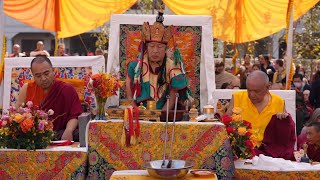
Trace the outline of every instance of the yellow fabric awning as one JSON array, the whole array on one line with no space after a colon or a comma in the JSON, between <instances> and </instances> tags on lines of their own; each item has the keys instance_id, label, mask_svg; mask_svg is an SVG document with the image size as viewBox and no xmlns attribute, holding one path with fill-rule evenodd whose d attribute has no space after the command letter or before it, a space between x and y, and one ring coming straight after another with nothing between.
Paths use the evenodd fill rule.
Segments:
<instances>
[{"instance_id":1,"label":"yellow fabric awning","mask_svg":"<svg viewBox=\"0 0 320 180\"><path fill-rule=\"evenodd\" d=\"M138 0L4 0L4 10L7 15L24 23L34 27L50 31L57 32L59 38L64 38L74 36L91 30L102 25L109 20L112 14L117 13L123 13L133 5Z\"/></svg>"},{"instance_id":2,"label":"yellow fabric awning","mask_svg":"<svg viewBox=\"0 0 320 180\"><path fill-rule=\"evenodd\" d=\"M211 15L213 18L213 36L224 41L238 43L247 42L265 37L278 31L286 26L286 15L288 4L288 0L212 0L162 0L175 14L194 15ZM71 37L91 30L103 24L110 19L111 14L116 13L122 13L131 7L138 0L18 0L4 0L4 10L7 15L12 17L31 26L46 30L53 31L58 33L59 38ZM297 19L315 5L320 0L294 0L294 20Z\"/></svg>"},{"instance_id":3,"label":"yellow fabric awning","mask_svg":"<svg viewBox=\"0 0 320 180\"><path fill-rule=\"evenodd\" d=\"M286 16L289 0L211 0L182 0L163 0L166 5L176 14L199 15L212 15L213 36L224 41L236 43L241 43L256 40L272 34L286 27ZM316 4L320 0L294 0L294 20L296 20Z\"/></svg>"}]
</instances>

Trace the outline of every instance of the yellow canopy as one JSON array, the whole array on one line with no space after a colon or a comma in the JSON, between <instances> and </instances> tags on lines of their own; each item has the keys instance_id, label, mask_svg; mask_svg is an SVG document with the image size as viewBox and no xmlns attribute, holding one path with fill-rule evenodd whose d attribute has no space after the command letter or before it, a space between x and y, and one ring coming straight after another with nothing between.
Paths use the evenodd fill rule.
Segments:
<instances>
[{"instance_id":1,"label":"yellow canopy","mask_svg":"<svg viewBox=\"0 0 320 180\"><path fill-rule=\"evenodd\" d=\"M22 22L34 27L50 31L57 32L59 38L64 38L74 36L91 30L102 25L107 21L108 21L113 13L123 13L133 5L138 0L4 0L4 10L7 15Z\"/></svg>"},{"instance_id":2,"label":"yellow canopy","mask_svg":"<svg viewBox=\"0 0 320 180\"><path fill-rule=\"evenodd\" d=\"M211 15L213 19L213 36L224 41L236 43L241 43L260 39L279 31L286 26L286 17L289 0L196 0L163 0L166 5L176 14L201 15ZM294 20L296 20L316 4L320 0L294 0Z\"/></svg>"},{"instance_id":3,"label":"yellow canopy","mask_svg":"<svg viewBox=\"0 0 320 180\"><path fill-rule=\"evenodd\" d=\"M162 0L175 14L196 15L211 15L213 18L213 36L227 42L241 43L263 38L278 31L286 26L286 15L289 0ZM110 19L111 14L116 13L122 13L131 7L138 0L4 0L4 10L7 15L12 17L31 26L46 30L58 32L58 38L64 38L80 34L91 30L103 24ZM294 21L315 5L320 0L294 0Z\"/></svg>"}]
</instances>

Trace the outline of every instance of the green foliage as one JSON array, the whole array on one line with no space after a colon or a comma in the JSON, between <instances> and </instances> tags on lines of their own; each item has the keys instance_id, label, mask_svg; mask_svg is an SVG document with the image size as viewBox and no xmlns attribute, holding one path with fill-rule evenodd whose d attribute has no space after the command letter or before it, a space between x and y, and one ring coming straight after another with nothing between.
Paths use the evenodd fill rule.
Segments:
<instances>
[{"instance_id":1,"label":"green foliage","mask_svg":"<svg viewBox=\"0 0 320 180\"><path fill-rule=\"evenodd\" d=\"M100 32L92 34L93 37L97 38L96 42L95 43L96 48L101 48L102 50L106 50L108 46L109 36L109 28L105 25L104 25L100 27Z\"/></svg>"},{"instance_id":2,"label":"green foliage","mask_svg":"<svg viewBox=\"0 0 320 180\"><path fill-rule=\"evenodd\" d=\"M302 32L295 32L294 37L294 49L296 53L295 58L298 59L319 59L320 57L320 20L319 22L320 16L320 2L316 5L298 20L297 24L301 24L303 27L301 31Z\"/></svg>"}]
</instances>

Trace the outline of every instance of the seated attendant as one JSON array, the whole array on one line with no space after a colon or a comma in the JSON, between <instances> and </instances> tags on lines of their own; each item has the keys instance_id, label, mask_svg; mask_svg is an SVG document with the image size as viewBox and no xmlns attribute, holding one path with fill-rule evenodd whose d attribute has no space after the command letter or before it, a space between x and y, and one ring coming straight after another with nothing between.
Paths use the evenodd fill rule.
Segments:
<instances>
[{"instance_id":1,"label":"seated attendant","mask_svg":"<svg viewBox=\"0 0 320 180\"><path fill-rule=\"evenodd\" d=\"M320 123L318 122L313 122L307 125L307 127L306 132L307 130L307 143L308 147L307 150L307 154L310 160L320 162Z\"/></svg>"},{"instance_id":2,"label":"seated attendant","mask_svg":"<svg viewBox=\"0 0 320 180\"><path fill-rule=\"evenodd\" d=\"M44 56L38 56L31 61L31 70L33 75L34 81L29 83L24 84L20 91L18 99L17 106L19 106L23 103L30 101L36 106L43 110L47 110L52 109L54 112L53 116L49 116L55 121L53 122L56 139L68 140L72 140L76 141L79 139L77 125L78 127L78 117L83 111L78 95L75 90L72 86L61 81L55 80L54 75L54 70L51 62L48 57Z\"/></svg>"},{"instance_id":3,"label":"seated attendant","mask_svg":"<svg viewBox=\"0 0 320 180\"><path fill-rule=\"evenodd\" d=\"M173 25L165 28L163 24L163 13L160 11L156 22L152 25L146 22L143 24L142 31L142 41L139 47L140 52L138 60L129 63L127 68L126 89L126 97L130 99L135 99L137 104L143 103L146 105L147 100L152 100L156 101L156 108L164 110L169 106L169 109L173 109L175 102L175 95L178 91L179 95L180 105L190 96L186 75L182 65L182 60L177 48L175 54L179 53L178 57L173 60L166 56L167 44L169 40L173 37ZM167 104L166 96L170 94L170 104Z\"/></svg>"},{"instance_id":4,"label":"seated attendant","mask_svg":"<svg viewBox=\"0 0 320 180\"><path fill-rule=\"evenodd\" d=\"M45 50L44 49L44 45L42 41L38 41L36 45L36 49L34 51L30 52L30 57L35 57L41 55L43 55L48 57L51 55Z\"/></svg>"},{"instance_id":5,"label":"seated attendant","mask_svg":"<svg viewBox=\"0 0 320 180\"><path fill-rule=\"evenodd\" d=\"M263 71L254 71L248 76L246 81L247 91L242 91L234 93L230 103L230 106L227 113L230 114L233 107L239 107L243 109L242 116L243 119L249 121L252 125L252 132L257 141L256 154L263 154L277 158L292 159L296 137L295 136L295 125L291 118L285 111L284 100L279 96L269 93L269 78Z\"/></svg>"}]
</instances>

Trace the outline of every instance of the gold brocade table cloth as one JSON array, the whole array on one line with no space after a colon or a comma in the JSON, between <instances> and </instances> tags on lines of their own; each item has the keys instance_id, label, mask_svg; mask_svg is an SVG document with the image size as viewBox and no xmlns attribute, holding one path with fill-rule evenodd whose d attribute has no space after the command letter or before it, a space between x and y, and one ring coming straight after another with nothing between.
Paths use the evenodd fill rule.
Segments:
<instances>
[{"instance_id":1,"label":"gold brocade table cloth","mask_svg":"<svg viewBox=\"0 0 320 180\"><path fill-rule=\"evenodd\" d=\"M159 122L150 122L140 121L140 143L129 147L120 143L123 125L123 120L114 120L110 121L91 121L88 126L88 151L89 155L88 176L89 179L108 179L115 170L139 170L144 169L142 166L145 162L153 160L159 160L163 158L163 146L165 138L165 123ZM228 179L234 177L235 171L230 143L224 126L220 123L201 123L177 122L175 129L175 140L172 151L172 159L178 159L192 161L194 165L193 169L211 169L216 170L217 177ZM172 123L169 123L169 129L168 131L169 139L167 143L169 147L171 139ZM167 148L167 152L169 153L169 148Z\"/></svg>"},{"instance_id":2,"label":"gold brocade table cloth","mask_svg":"<svg viewBox=\"0 0 320 180\"><path fill-rule=\"evenodd\" d=\"M85 179L87 172L87 155L86 148L80 148L74 147L78 144L72 146L68 146L54 147L50 146L46 149L41 149L34 151L19 150L9 149L0 149L0 179L39 179L43 180L50 179Z\"/></svg>"}]
</instances>

